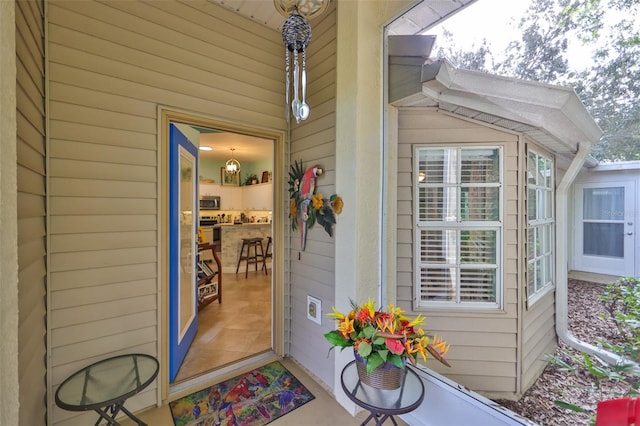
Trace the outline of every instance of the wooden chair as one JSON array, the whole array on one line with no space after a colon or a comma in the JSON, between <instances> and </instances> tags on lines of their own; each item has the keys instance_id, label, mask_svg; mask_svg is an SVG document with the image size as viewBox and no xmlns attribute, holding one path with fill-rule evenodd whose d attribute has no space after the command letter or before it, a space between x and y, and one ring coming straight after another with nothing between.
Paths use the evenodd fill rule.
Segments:
<instances>
[{"instance_id":1,"label":"wooden chair","mask_svg":"<svg viewBox=\"0 0 640 426\"><path fill-rule=\"evenodd\" d=\"M222 301L222 273L221 262L216 252L216 244L210 242L198 243L198 253L208 250L211 250L216 266L216 270L211 269L208 264L202 260L198 260L198 309L200 309L217 299L220 305ZM212 284L212 280L217 276L217 288Z\"/></svg>"}]
</instances>

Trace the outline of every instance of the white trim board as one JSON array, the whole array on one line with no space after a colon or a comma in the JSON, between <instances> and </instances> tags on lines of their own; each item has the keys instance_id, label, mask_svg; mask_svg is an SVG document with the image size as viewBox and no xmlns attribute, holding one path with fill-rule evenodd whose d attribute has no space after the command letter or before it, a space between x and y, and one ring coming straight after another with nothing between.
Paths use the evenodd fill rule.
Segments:
<instances>
[{"instance_id":1,"label":"white trim board","mask_svg":"<svg viewBox=\"0 0 640 426\"><path fill-rule=\"evenodd\" d=\"M451 426L474 425L520 425L535 426L535 423L510 411L496 403L429 369L421 367L413 369L421 378L425 387L425 395L423 403L415 410L400 417L411 426L426 425Z\"/></svg>"}]
</instances>

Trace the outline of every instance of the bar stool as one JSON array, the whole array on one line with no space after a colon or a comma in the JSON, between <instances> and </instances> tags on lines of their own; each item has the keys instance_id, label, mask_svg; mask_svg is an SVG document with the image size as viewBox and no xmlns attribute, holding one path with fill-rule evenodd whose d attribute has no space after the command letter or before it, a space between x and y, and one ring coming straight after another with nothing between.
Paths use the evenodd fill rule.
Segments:
<instances>
[{"instance_id":1,"label":"bar stool","mask_svg":"<svg viewBox=\"0 0 640 426\"><path fill-rule=\"evenodd\" d=\"M267 258L272 258L272 254L270 251L271 246L272 242L272 237L270 236L268 237L267 238L267 243L263 258L263 264L262 268L265 272L266 275L268 275L267 267L266 266L266 262Z\"/></svg>"},{"instance_id":2,"label":"bar stool","mask_svg":"<svg viewBox=\"0 0 640 426\"><path fill-rule=\"evenodd\" d=\"M262 243L262 238L255 237L257 238L243 238L237 266L236 270L236 274L238 273L241 262L245 259L245 278L249 277L248 276L248 268L249 264L255 264L255 271L257 271L257 266L259 262L264 263L264 253ZM251 248L253 248L253 255L251 255ZM257 252L258 247L260 249L260 253ZM246 255L244 253L246 247Z\"/></svg>"}]
</instances>

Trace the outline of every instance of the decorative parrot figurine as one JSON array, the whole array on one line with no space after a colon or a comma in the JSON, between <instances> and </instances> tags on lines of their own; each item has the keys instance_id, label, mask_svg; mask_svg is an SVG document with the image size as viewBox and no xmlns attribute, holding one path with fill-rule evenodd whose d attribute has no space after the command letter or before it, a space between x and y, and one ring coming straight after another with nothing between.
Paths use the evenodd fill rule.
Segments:
<instances>
[{"instance_id":1,"label":"decorative parrot figurine","mask_svg":"<svg viewBox=\"0 0 640 426\"><path fill-rule=\"evenodd\" d=\"M315 192L316 184L316 177L322 175L323 169L318 165L314 165L305 172L301 179L299 192L301 201L300 208L300 217L299 221L301 230L301 249L304 251L306 247L306 242L307 228L312 226L315 221L314 216L310 222L309 218L312 211L308 208L311 203L311 200Z\"/></svg>"},{"instance_id":2,"label":"decorative parrot figurine","mask_svg":"<svg viewBox=\"0 0 640 426\"><path fill-rule=\"evenodd\" d=\"M301 250L304 251L306 246L307 229L312 227L317 221L325 230L332 237L332 226L336 223L335 214L341 214L343 203L341 198L334 194L328 199L321 194L316 194L316 179L323 174L323 170L319 165L315 165L309 168L305 171L302 166L302 162L295 161L289 173L289 190L291 202L289 216L292 230L296 230L300 225L301 239Z\"/></svg>"}]
</instances>

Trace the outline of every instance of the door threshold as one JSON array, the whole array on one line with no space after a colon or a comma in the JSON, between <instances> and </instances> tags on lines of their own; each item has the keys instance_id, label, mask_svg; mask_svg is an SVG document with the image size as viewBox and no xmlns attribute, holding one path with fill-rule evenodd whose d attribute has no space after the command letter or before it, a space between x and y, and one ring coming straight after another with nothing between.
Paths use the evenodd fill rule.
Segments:
<instances>
[{"instance_id":1,"label":"door threshold","mask_svg":"<svg viewBox=\"0 0 640 426\"><path fill-rule=\"evenodd\" d=\"M204 388L236 376L241 373L263 365L267 363L279 360L280 358L274 351L267 351L223 367L202 375L181 382L176 384L170 384L167 402L177 399Z\"/></svg>"}]
</instances>

